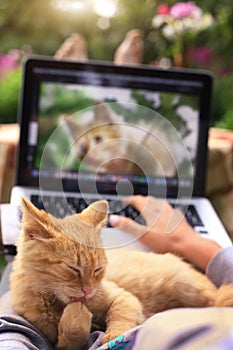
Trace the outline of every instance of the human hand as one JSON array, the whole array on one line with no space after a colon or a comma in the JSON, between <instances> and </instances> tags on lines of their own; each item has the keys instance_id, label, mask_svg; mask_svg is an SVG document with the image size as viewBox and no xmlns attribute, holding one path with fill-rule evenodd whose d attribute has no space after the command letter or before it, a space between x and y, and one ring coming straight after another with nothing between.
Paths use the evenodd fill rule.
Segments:
<instances>
[{"instance_id":1,"label":"human hand","mask_svg":"<svg viewBox=\"0 0 233 350\"><path fill-rule=\"evenodd\" d=\"M124 201L126 205L129 204L135 207L143 216L146 221L146 226L137 223L128 218L117 215L110 215L110 223L112 227L116 227L135 236L139 241L153 249L155 251L163 253L168 252L180 255L200 267L205 269L208 263L215 253L222 248L214 241L201 237L188 223L183 213L178 209L173 209L169 203L163 199L159 199L149 196L139 196L126 197Z\"/></svg>"},{"instance_id":2,"label":"human hand","mask_svg":"<svg viewBox=\"0 0 233 350\"><path fill-rule=\"evenodd\" d=\"M189 226L182 212L177 209L173 209L171 205L164 199L160 199L149 196L145 196L137 195L138 196L127 197L123 200L126 205L130 204L136 208L143 216L146 222L146 226L137 223L129 218L117 215L110 215L110 223L112 227L117 227L133 235L140 241L154 250L164 253L167 252L176 252L176 242L185 240L188 232L190 236L198 234Z\"/></svg>"}]
</instances>

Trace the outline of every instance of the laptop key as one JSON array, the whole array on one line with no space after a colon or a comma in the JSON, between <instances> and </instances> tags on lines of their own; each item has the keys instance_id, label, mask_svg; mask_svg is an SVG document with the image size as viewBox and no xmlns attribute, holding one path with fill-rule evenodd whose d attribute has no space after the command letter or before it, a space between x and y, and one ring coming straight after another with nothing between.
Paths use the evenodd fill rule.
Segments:
<instances>
[{"instance_id":1,"label":"laptop key","mask_svg":"<svg viewBox=\"0 0 233 350\"><path fill-rule=\"evenodd\" d=\"M204 225L194 205L190 204L192 205L187 206L189 207L182 205L178 205L178 206L185 215L186 218L189 224L193 227L200 226L204 226ZM174 204L172 203L171 204L174 208Z\"/></svg>"},{"instance_id":2,"label":"laptop key","mask_svg":"<svg viewBox=\"0 0 233 350\"><path fill-rule=\"evenodd\" d=\"M205 235L209 234L208 233L208 231L204 230L199 230L199 233Z\"/></svg>"},{"instance_id":3,"label":"laptop key","mask_svg":"<svg viewBox=\"0 0 233 350\"><path fill-rule=\"evenodd\" d=\"M196 209L194 205L190 205L188 209L190 212L192 217L192 221L194 226L204 226L202 220L201 220L199 215L198 214Z\"/></svg>"},{"instance_id":4,"label":"laptop key","mask_svg":"<svg viewBox=\"0 0 233 350\"><path fill-rule=\"evenodd\" d=\"M43 201L41 196L37 195L31 195L31 199L30 197L32 203L39 209L44 209Z\"/></svg>"}]
</instances>

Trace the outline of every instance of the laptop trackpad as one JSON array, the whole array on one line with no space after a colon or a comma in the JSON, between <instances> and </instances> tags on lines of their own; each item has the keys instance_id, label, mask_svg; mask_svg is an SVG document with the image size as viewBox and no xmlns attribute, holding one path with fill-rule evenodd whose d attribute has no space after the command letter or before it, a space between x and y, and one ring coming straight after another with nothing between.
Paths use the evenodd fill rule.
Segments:
<instances>
[{"instance_id":1,"label":"laptop trackpad","mask_svg":"<svg viewBox=\"0 0 233 350\"><path fill-rule=\"evenodd\" d=\"M146 251L150 251L151 249L143 244L137 239L132 235L121 230L116 228L103 228L101 234L102 240L104 248L108 249L117 248L124 248L141 250Z\"/></svg>"}]
</instances>

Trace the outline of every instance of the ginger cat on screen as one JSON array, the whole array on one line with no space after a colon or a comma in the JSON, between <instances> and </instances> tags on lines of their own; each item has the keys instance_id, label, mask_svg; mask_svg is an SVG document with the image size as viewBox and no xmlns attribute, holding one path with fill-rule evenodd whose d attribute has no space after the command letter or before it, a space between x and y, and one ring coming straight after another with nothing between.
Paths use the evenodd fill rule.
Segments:
<instances>
[{"instance_id":1,"label":"ginger cat on screen","mask_svg":"<svg viewBox=\"0 0 233 350\"><path fill-rule=\"evenodd\" d=\"M14 263L11 278L11 293L13 306L15 310L42 331L56 349L83 349L87 342L92 323L106 329L103 342L107 341L141 323L144 319L156 313L170 308L181 307L233 306L232 286L223 286L218 290L207 277L173 254L159 254L122 249L110 250L106 252L101 246L100 235L101 228L106 224L108 205L106 201L100 201L93 203L80 214L74 214L61 219L57 219L41 210L36 209L29 201L23 199L22 204L23 217L22 230L18 245L18 253Z\"/></svg>"},{"instance_id":2,"label":"ginger cat on screen","mask_svg":"<svg viewBox=\"0 0 233 350\"><path fill-rule=\"evenodd\" d=\"M72 144L71 151L76 159L81 162L82 166L86 171L113 174L126 174L154 176L175 176L178 167L176 165L184 155L178 145L179 152L170 144L169 138L164 130L165 126L158 121L143 122L143 115L136 126L126 121L125 118L115 113L109 104L97 100L93 107L93 115L91 120L87 119L87 121L73 119L73 117L68 115L62 115L60 118L62 122L62 127L70 138Z\"/></svg>"}]
</instances>

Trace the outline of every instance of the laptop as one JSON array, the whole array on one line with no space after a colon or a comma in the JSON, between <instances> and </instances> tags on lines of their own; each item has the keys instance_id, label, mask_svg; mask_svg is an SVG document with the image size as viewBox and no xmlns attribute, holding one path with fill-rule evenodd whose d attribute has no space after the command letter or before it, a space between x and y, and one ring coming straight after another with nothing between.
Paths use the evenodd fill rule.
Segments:
<instances>
[{"instance_id":1,"label":"laptop","mask_svg":"<svg viewBox=\"0 0 233 350\"><path fill-rule=\"evenodd\" d=\"M24 64L23 81L19 119L21 129L19 146L16 183L11 193L11 205L15 208L19 207L22 196L28 198L39 208L59 217L75 212L79 212L92 202L103 198L109 200L110 212L128 216L144 224L144 218L132 206L123 204L122 198L136 194L148 195L169 200L174 207L180 207L187 219L200 235L216 240L223 247L231 245L231 241L210 203L204 196L206 171L208 131L211 101L212 75L206 71L182 69L162 69L150 66L120 66L108 62L92 61L83 62L61 61L48 57L34 56L28 58ZM146 249L133 236L118 229L108 227L102 230L103 245L108 248L126 246ZM14 247L18 232L18 225L13 233L2 239L7 248Z\"/></svg>"}]
</instances>

